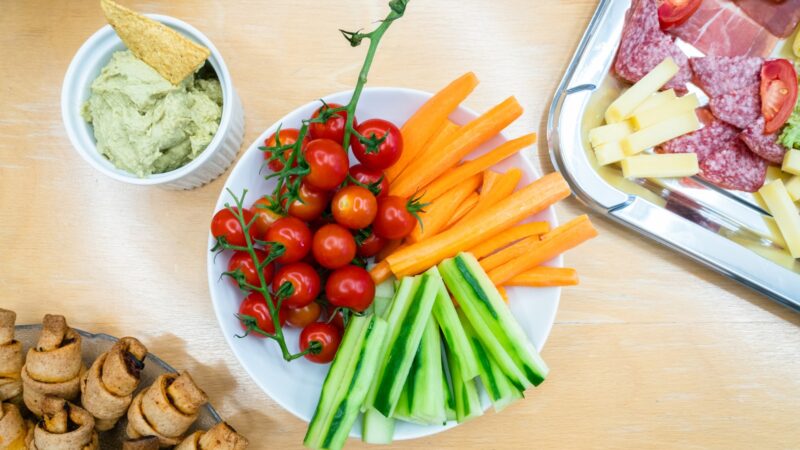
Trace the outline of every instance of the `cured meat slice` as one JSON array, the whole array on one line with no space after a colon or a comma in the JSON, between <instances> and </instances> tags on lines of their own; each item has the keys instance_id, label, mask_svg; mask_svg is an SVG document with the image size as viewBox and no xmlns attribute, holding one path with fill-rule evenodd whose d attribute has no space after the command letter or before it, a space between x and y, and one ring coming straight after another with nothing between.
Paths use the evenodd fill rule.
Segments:
<instances>
[{"instance_id":1,"label":"cured meat slice","mask_svg":"<svg viewBox=\"0 0 800 450\"><path fill-rule=\"evenodd\" d=\"M714 115L721 120L742 129L746 128L759 118L761 114L761 103L758 85L752 87L721 95L712 98L709 102L709 106Z\"/></svg>"},{"instance_id":2,"label":"cured meat slice","mask_svg":"<svg viewBox=\"0 0 800 450\"><path fill-rule=\"evenodd\" d=\"M728 0L704 0L698 10L683 24L670 28L668 32L692 45L708 56L756 56L765 57L770 55L779 39L752 19L732 2Z\"/></svg>"},{"instance_id":3,"label":"cured meat slice","mask_svg":"<svg viewBox=\"0 0 800 450\"><path fill-rule=\"evenodd\" d=\"M665 86L681 92L686 92L686 83L691 80L691 73L688 63L688 58L677 46L672 38L660 29L658 21L656 0L634 0L627 14L618 51L614 65L614 69L618 76L632 83L638 81L666 58L671 56L680 68L679 72Z\"/></svg>"},{"instance_id":4,"label":"cured meat slice","mask_svg":"<svg viewBox=\"0 0 800 450\"><path fill-rule=\"evenodd\" d=\"M735 0L742 10L765 28L778 37L785 38L791 35L800 20L800 0L786 0L782 1L768 0Z\"/></svg>"},{"instance_id":5,"label":"cured meat slice","mask_svg":"<svg viewBox=\"0 0 800 450\"><path fill-rule=\"evenodd\" d=\"M666 142L656 149L656 153L696 153L698 156L698 160L703 160L713 149L719 143L736 140L740 131L735 127L714 118L707 109L700 109L697 111L699 119L704 123L704 127L697 131L678 137Z\"/></svg>"},{"instance_id":6,"label":"cured meat slice","mask_svg":"<svg viewBox=\"0 0 800 450\"><path fill-rule=\"evenodd\" d=\"M765 120L763 116L759 116L757 120L753 122L740 133L740 138L752 152L772 163L781 164L783 160L786 149L778 141L778 137L777 133L769 134L764 134Z\"/></svg>"},{"instance_id":7,"label":"cured meat slice","mask_svg":"<svg viewBox=\"0 0 800 450\"><path fill-rule=\"evenodd\" d=\"M699 163L702 178L722 188L751 192L757 191L764 184L768 165L766 161L752 152L738 138L724 142L715 143L705 157Z\"/></svg>"},{"instance_id":8,"label":"cured meat slice","mask_svg":"<svg viewBox=\"0 0 800 450\"><path fill-rule=\"evenodd\" d=\"M696 83L711 97L722 95L745 89L750 89L754 86L758 87L760 83L760 72L764 59L757 57L734 57L717 56L711 57L690 58L690 64L695 76Z\"/></svg>"}]
</instances>

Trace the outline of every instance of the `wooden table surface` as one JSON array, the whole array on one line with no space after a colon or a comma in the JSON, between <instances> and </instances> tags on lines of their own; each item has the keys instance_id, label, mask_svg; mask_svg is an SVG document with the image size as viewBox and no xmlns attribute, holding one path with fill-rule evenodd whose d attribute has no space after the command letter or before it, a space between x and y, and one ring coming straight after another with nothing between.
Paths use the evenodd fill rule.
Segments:
<instances>
[{"instance_id":1,"label":"wooden table surface","mask_svg":"<svg viewBox=\"0 0 800 450\"><path fill-rule=\"evenodd\" d=\"M118 335L138 335L154 352L177 367L190 369L225 419L250 438L253 449L300 448L306 424L286 412L257 388L228 349L211 309L206 271L208 221L226 174L205 187L184 193L121 184L98 173L79 157L66 137L60 114L61 83L68 64L83 41L105 23L97 0L8 0L0 17L0 260L0 306L18 311L19 323L37 323L46 312L63 313L75 327ZM398 448L587 448L591 447L800 448L800 317L730 280L597 216L592 216L602 236L568 255L565 261L581 273L581 286L564 289L556 322L543 354L552 370L548 381L500 414L489 413L477 420L435 436L396 444ZM594 0L413 1L405 17L390 28L375 61L369 84L435 90L468 69L474 71L483 82L466 103L479 111L514 93L525 107L525 115L511 127L511 135L531 130L542 132L550 98L596 5ZM311 99L352 87L364 50L349 48L336 29L368 27L388 11L383 0L312 1L134 0L123 2L141 11L177 16L205 32L224 55L246 110L246 145L284 114ZM562 221L585 211L574 199L557 207ZM552 171L543 143L539 151L543 170Z\"/></svg>"}]
</instances>

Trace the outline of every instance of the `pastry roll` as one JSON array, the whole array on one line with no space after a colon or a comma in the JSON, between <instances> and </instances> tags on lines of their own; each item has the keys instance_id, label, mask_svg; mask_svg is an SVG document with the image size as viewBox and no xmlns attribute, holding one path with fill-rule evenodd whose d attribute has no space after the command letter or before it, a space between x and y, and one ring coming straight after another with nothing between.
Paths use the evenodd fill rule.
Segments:
<instances>
[{"instance_id":1,"label":"pastry roll","mask_svg":"<svg viewBox=\"0 0 800 450\"><path fill-rule=\"evenodd\" d=\"M122 450L158 450L160 447L160 443L158 438L154 436L149 436L145 437L127 440L123 443Z\"/></svg>"},{"instance_id":2,"label":"pastry roll","mask_svg":"<svg viewBox=\"0 0 800 450\"><path fill-rule=\"evenodd\" d=\"M0 449L9 450L22 450L26 449L26 438L28 427L26 423L23 419L18 408L14 404L0 402Z\"/></svg>"},{"instance_id":3,"label":"pastry roll","mask_svg":"<svg viewBox=\"0 0 800 450\"><path fill-rule=\"evenodd\" d=\"M143 361L147 353L147 348L136 339L131 337L124 337L114 344L110 350L100 355L81 379L81 396L82 406L95 417L96 428L100 431L105 431L113 428L116 423L126 412L132 400L132 394L139 385L141 371L144 366Z\"/></svg>"},{"instance_id":4,"label":"pastry roll","mask_svg":"<svg viewBox=\"0 0 800 450\"><path fill-rule=\"evenodd\" d=\"M175 447L175 450L243 450L247 448L248 444L247 439L237 433L234 429L224 422L220 422L206 432L204 431L198 431L193 433L184 439L179 445Z\"/></svg>"},{"instance_id":5,"label":"pastry roll","mask_svg":"<svg viewBox=\"0 0 800 450\"><path fill-rule=\"evenodd\" d=\"M22 343L14 339L15 333L15 324L16 314L12 311L7 310L0 308L0 402L14 398L18 396L22 393L22 382L20 376L23 363Z\"/></svg>"},{"instance_id":6,"label":"pastry roll","mask_svg":"<svg viewBox=\"0 0 800 450\"><path fill-rule=\"evenodd\" d=\"M43 413L43 417L33 430L32 440L29 444L29 450L99 450L98 434L94 429L94 419L89 412L68 402L60 397L46 396L40 404Z\"/></svg>"},{"instance_id":7,"label":"pastry roll","mask_svg":"<svg viewBox=\"0 0 800 450\"><path fill-rule=\"evenodd\" d=\"M197 387L188 372L183 372L179 374L163 374L156 379L153 384L141 392L134 398L127 415L128 419L127 433L130 438L152 435L159 438L162 446L173 446L178 444L186 431L197 418L200 409L208 400L207 395Z\"/></svg>"},{"instance_id":8,"label":"pastry roll","mask_svg":"<svg viewBox=\"0 0 800 450\"><path fill-rule=\"evenodd\" d=\"M21 377L23 382L23 399L29 410L38 416L42 414L41 404L47 394L69 400L75 400L80 392L80 377L85 368L82 362L81 353L81 336L74 330L68 327L65 318L59 315L49 315L44 316L42 332L36 346L28 351L25 364L22 369Z\"/></svg>"}]
</instances>

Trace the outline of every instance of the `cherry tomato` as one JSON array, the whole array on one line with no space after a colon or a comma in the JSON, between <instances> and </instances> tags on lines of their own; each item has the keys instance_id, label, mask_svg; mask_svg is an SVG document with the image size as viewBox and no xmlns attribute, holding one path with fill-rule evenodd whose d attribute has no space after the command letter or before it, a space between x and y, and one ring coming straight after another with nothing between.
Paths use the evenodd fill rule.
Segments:
<instances>
[{"instance_id":1,"label":"cherry tomato","mask_svg":"<svg viewBox=\"0 0 800 450\"><path fill-rule=\"evenodd\" d=\"M666 0L658 7L658 17L661 29L665 30L671 27L679 25L687 21L697 10L701 4L703 0Z\"/></svg>"},{"instance_id":2,"label":"cherry tomato","mask_svg":"<svg viewBox=\"0 0 800 450\"><path fill-rule=\"evenodd\" d=\"M265 237L271 225L283 216L269 208L271 201L268 197L262 197L253 203L251 210L255 217L255 221L252 227L254 231L253 234L257 237L261 238Z\"/></svg>"},{"instance_id":3,"label":"cherry tomato","mask_svg":"<svg viewBox=\"0 0 800 450\"><path fill-rule=\"evenodd\" d=\"M296 262L302 260L309 252L311 248L312 235L308 226L300 220L294 217L286 217L276 220L269 229L266 235L266 241L282 243L285 248L285 253L275 260L282 264L286 264Z\"/></svg>"},{"instance_id":4,"label":"cherry tomato","mask_svg":"<svg viewBox=\"0 0 800 450\"><path fill-rule=\"evenodd\" d=\"M286 282L292 283L293 289L293 293L284 299L282 305L291 308L301 308L313 302L317 297L321 290L321 281L319 275L310 264L299 262L285 265L279 268L274 277L273 282L273 291L277 292L281 286Z\"/></svg>"},{"instance_id":5,"label":"cherry tomato","mask_svg":"<svg viewBox=\"0 0 800 450\"><path fill-rule=\"evenodd\" d=\"M334 269L345 266L351 262L356 254L356 244L352 235L349 230L338 224L329 224L323 226L314 234L312 246L312 252L316 261L322 266L329 269Z\"/></svg>"},{"instance_id":6,"label":"cherry tomato","mask_svg":"<svg viewBox=\"0 0 800 450\"><path fill-rule=\"evenodd\" d=\"M417 207L413 203L408 201L404 198L396 196L388 196L379 200L377 213L372 228L374 233L383 238L391 240L400 239L411 233L418 220L414 217L413 213Z\"/></svg>"},{"instance_id":7,"label":"cherry tomato","mask_svg":"<svg viewBox=\"0 0 800 450\"><path fill-rule=\"evenodd\" d=\"M305 176L304 181L310 185L319 189L328 191L333 190L341 184L346 178L349 167L349 162L348 157L341 145L332 140L326 139L318 139L312 141L306 146L305 157L309 167L309 172Z\"/></svg>"},{"instance_id":8,"label":"cherry tomato","mask_svg":"<svg viewBox=\"0 0 800 450\"><path fill-rule=\"evenodd\" d=\"M262 294L257 292L253 292L246 297L239 307L239 314L243 316L249 316L255 318L257 324L260 329L268 333L274 333L275 329L270 310ZM287 318L285 308L282 308L279 312L279 322L282 327L285 323ZM264 336L256 332L251 332L251 335L264 338ZM247 330L246 324L242 323L243 329Z\"/></svg>"},{"instance_id":9,"label":"cherry tomato","mask_svg":"<svg viewBox=\"0 0 800 450\"><path fill-rule=\"evenodd\" d=\"M292 202L288 208L288 214L301 220L308 222L313 221L321 216L328 204L330 197L328 192L313 187L305 183L301 183L298 192L299 199ZM286 188L283 189L285 194Z\"/></svg>"},{"instance_id":10,"label":"cherry tomato","mask_svg":"<svg viewBox=\"0 0 800 450\"><path fill-rule=\"evenodd\" d=\"M358 312L364 311L372 302L374 298L375 288L374 282L368 272L363 268L353 265L349 265L338 269L330 274L327 281L325 290L328 301L334 306L350 308Z\"/></svg>"},{"instance_id":11,"label":"cherry tomato","mask_svg":"<svg viewBox=\"0 0 800 450\"><path fill-rule=\"evenodd\" d=\"M299 136L299 130L294 128L286 128L274 133L264 141L264 146L268 148L278 146L277 138L280 138L280 146L292 145L296 143ZM284 168L284 164L278 160L272 160L268 162L268 167L274 172L278 172ZM291 153L291 149L286 149L283 153L283 158L288 158ZM264 159L269 160L271 153L268 151L264 151ZM309 140L308 136L304 136L302 147L305 147Z\"/></svg>"},{"instance_id":12,"label":"cherry tomato","mask_svg":"<svg viewBox=\"0 0 800 450\"><path fill-rule=\"evenodd\" d=\"M322 322L316 322L308 325L301 331L299 345L301 351L305 351L313 342L317 342L320 347L319 351L315 353L310 352L304 355L305 358L313 362L322 364L331 362L334 358L341 342L342 334L336 327L330 324Z\"/></svg>"},{"instance_id":13,"label":"cherry tomato","mask_svg":"<svg viewBox=\"0 0 800 450\"><path fill-rule=\"evenodd\" d=\"M248 252L242 251L236 251L229 260L228 267L229 272L240 270L244 276L245 281L252 286L260 287L261 285L256 268L256 264L253 260ZM274 264L272 262L265 266L262 272L266 283L269 284L272 280L274 273ZM259 261L263 263L268 258L268 252L258 249L254 250ZM238 285L234 278L229 277L233 283Z\"/></svg>"},{"instance_id":14,"label":"cherry tomato","mask_svg":"<svg viewBox=\"0 0 800 450\"><path fill-rule=\"evenodd\" d=\"M321 314L321 307L317 302L313 302L301 308L286 308L287 318L287 324L297 328L302 328L313 322L317 321Z\"/></svg>"},{"instance_id":15,"label":"cherry tomato","mask_svg":"<svg viewBox=\"0 0 800 450\"><path fill-rule=\"evenodd\" d=\"M401 132L394 124L382 119L370 119L354 127L356 131L365 138L369 139L374 138L381 139L385 138L382 143L378 144L376 148L370 148L363 142L357 138L351 139L352 148L354 156L363 164L368 167L377 170L383 170L389 168L400 158L403 148L403 142Z\"/></svg>"},{"instance_id":16,"label":"cherry tomato","mask_svg":"<svg viewBox=\"0 0 800 450\"><path fill-rule=\"evenodd\" d=\"M797 74L792 63L785 59L777 59L764 62L761 71L761 80L760 89L762 114L766 121L764 134L771 134L777 132L786 122L790 116L797 102L798 92Z\"/></svg>"},{"instance_id":17,"label":"cherry tomato","mask_svg":"<svg viewBox=\"0 0 800 450\"><path fill-rule=\"evenodd\" d=\"M363 238L358 246L357 255L363 258L367 258L375 256L383 249L387 242L386 240L378 236L371 231L368 237Z\"/></svg>"},{"instance_id":18,"label":"cherry tomato","mask_svg":"<svg viewBox=\"0 0 800 450\"><path fill-rule=\"evenodd\" d=\"M215 238L224 237L229 244L237 246L246 246L246 240L243 229L239 221L233 213L228 208L223 208L215 213L212 219L211 226L211 230L212 234ZM249 223L253 217L253 213L246 208L242 213L245 224ZM254 227L251 227L250 235L254 238Z\"/></svg>"},{"instance_id":19,"label":"cherry tomato","mask_svg":"<svg viewBox=\"0 0 800 450\"><path fill-rule=\"evenodd\" d=\"M377 201L374 195L366 188L356 185L342 187L334 196L331 205L332 214L336 222L351 229L359 229L364 228L370 225L374 219L377 212Z\"/></svg>"},{"instance_id":20,"label":"cherry tomato","mask_svg":"<svg viewBox=\"0 0 800 450\"><path fill-rule=\"evenodd\" d=\"M312 139L330 139L342 145L344 138L346 122L348 115L346 111L343 111L332 114L324 123L311 123L309 126L309 133ZM339 108L343 106L335 103L329 103L320 107L312 114L311 119L317 119L323 110ZM353 122L353 128L357 127L357 121L354 117Z\"/></svg>"},{"instance_id":21,"label":"cherry tomato","mask_svg":"<svg viewBox=\"0 0 800 450\"><path fill-rule=\"evenodd\" d=\"M376 170L370 169L362 164L358 164L350 167L350 176L360 183L369 186L374 185L378 187L378 191L375 195L379 199L388 195L389 189L389 183L383 172Z\"/></svg>"}]
</instances>

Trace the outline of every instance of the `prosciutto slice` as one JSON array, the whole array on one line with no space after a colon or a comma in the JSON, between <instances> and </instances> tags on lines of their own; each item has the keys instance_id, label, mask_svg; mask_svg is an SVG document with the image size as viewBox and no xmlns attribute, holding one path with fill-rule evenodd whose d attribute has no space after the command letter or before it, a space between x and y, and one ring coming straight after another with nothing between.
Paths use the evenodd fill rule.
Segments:
<instances>
[{"instance_id":1,"label":"prosciutto slice","mask_svg":"<svg viewBox=\"0 0 800 450\"><path fill-rule=\"evenodd\" d=\"M779 2L772 0L735 0L739 7L756 22L760 24L773 34L781 38L785 38L791 35L800 20L800 0L786 0Z\"/></svg>"}]
</instances>

